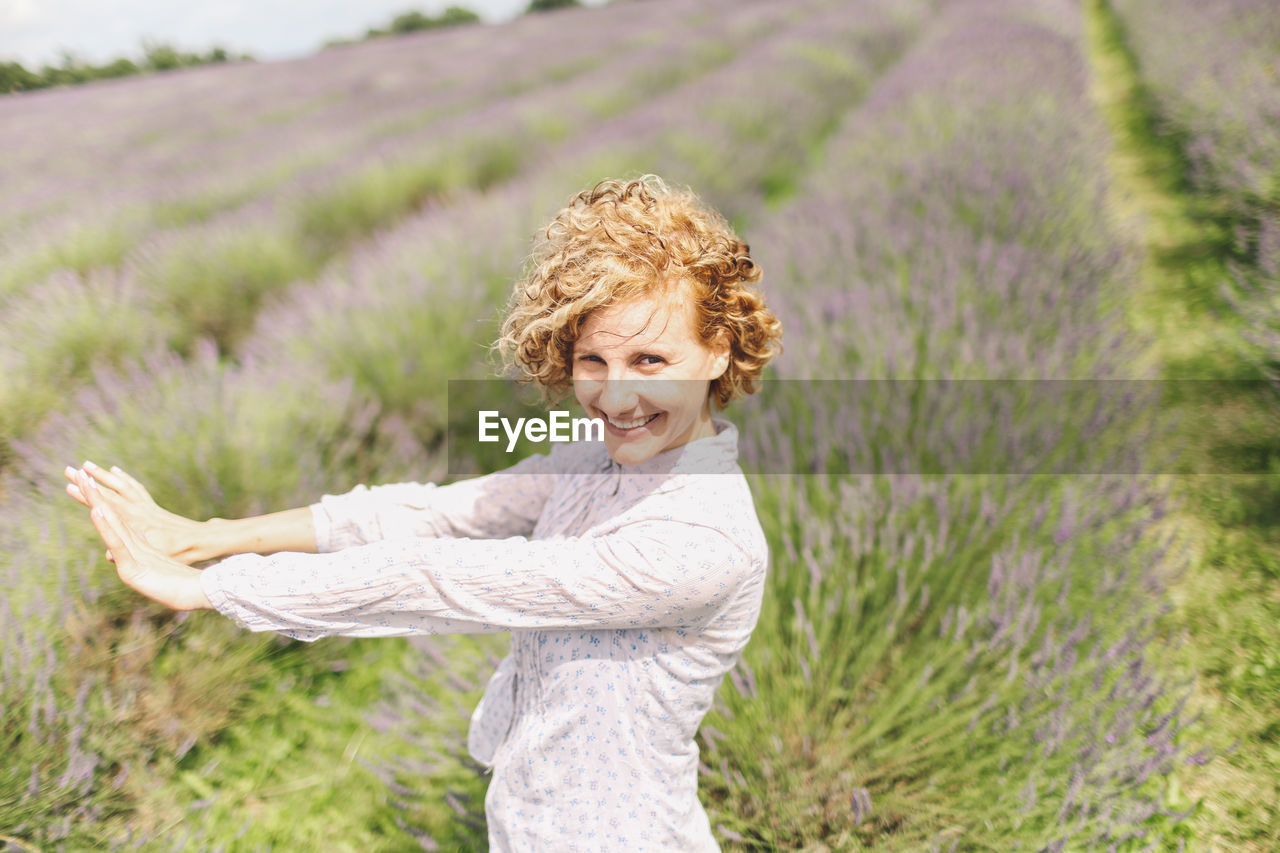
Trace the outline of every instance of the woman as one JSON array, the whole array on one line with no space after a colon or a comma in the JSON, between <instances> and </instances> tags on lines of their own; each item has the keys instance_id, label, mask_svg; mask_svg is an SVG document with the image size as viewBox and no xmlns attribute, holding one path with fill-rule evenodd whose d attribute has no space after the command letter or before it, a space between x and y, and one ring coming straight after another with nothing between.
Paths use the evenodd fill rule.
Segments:
<instances>
[{"instance_id":1,"label":"woman","mask_svg":"<svg viewBox=\"0 0 1280 853\"><path fill-rule=\"evenodd\" d=\"M535 248L529 275L516 285L498 345L510 366L554 401L571 389L588 414L604 421L604 443L562 444L495 474L446 485L397 484L324 497L315 505L259 517L198 523L157 508L143 487L119 469L67 468L70 495L87 505L123 581L174 609L215 608L251 630L276 630L296 638L508 631L513 643L472 718L468 747L493 773L485 802L492 850L717 850L696 792L698 755L694 735L725 673L734 665L758 618L768 551L736 453L736 429L711 413L746 392L779 348L780 324L749 285L761 278L746 246L689 192L672 190L652 176L627 183L608 181L576 196L557 216ZM190 563L227 557L201 572Z\"/></svg>"}]
</instances>

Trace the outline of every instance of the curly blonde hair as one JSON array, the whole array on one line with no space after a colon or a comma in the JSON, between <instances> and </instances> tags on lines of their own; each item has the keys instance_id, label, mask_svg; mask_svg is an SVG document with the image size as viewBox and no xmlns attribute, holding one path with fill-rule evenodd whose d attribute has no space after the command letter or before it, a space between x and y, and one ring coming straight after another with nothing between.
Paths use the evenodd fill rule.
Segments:
<instances>
[{"instance_id":1,"label":"curly blonde hair","mask_svg":"<svg viewBox=\"0 0 1280 853\"><path fill-rule=\"evenodd\" d=\"M607 180L574 196L535 243L524 278L515 284L496 346L507 369L523 381L539 384L545 397L553 402L565 396L572 387L571 351L589 312L680 284L695 307L695 328L701 340L709 345L722 335L731 348L728 369L710 384L709 396L722 408L739 395L753 393L764 366L781 350L781 325L752 285L761 279L761 269L750 257L748 245L737 238L725 220L686 189L671 189L655 175L626 182Z\"/></svg>"}]
</instances>

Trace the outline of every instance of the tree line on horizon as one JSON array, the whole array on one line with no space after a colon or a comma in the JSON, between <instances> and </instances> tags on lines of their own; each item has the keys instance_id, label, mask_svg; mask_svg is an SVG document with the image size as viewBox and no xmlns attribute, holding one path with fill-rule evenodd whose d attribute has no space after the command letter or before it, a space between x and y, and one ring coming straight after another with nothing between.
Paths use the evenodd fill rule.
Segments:
<instances>
[{"instance_id":1,"label":"tree line on horizon","mask_svg":"<svg viewBox=\"0 0 1280 853\"><path fill-rule=\"evenodd\" d=\"M215 46L205 53L185 52L165 42L143 42L142 57L137 61L123 56L101 64L86 63L69 51L63 51L61 65L46 64L38 70L30 70L17 61L0 62L0 95L164 71L187 67L234 62L257 61L250 53L233 54L223 47ZM361 38L330 40L324 44L324 48L432 29L476 24L481 22L479 15L465 6L451 5L436 17L417 10L410 10L396 15L385 27L369 29ZM541 12L581 5L580 0L531 0L525 13Z\"/></svg>"}]
</instances>

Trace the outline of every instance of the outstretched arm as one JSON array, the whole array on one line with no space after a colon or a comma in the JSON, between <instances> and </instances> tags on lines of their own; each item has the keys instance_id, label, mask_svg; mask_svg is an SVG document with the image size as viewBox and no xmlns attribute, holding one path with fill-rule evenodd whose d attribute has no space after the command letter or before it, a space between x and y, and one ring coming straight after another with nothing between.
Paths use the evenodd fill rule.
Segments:
<instances>
[{"instance_id":1,"label":"outstretched arm","mask_svg":"<svg viewBox=\"0 0 1280 853\"><path fill-rule=\"evenodd\" d=\"M101 505L111 510L116 519L128 527L136 539L161 554L185 565L245 553L274 553L280 551L296 551L312 553L316 552L316 533L311 508L305 507L243 519L212 519L202 522L180 516L158 506L144 486L117 466L106 469L86 461L81 469L66 468L68 495L86 506Z\"/></svg>"},{"instance_id":2,"label":"outstretched arm","mask_svg":"<svg viewBox=\"0 0 1280 853\"><path fill-rule=\"evenodd\" d=\"M90 506L86 489L95 486L100 500L142 540L168 557L189 564L240 554L257 553L335 551L384 539L409 536L436 537L498 538L530 534L556 480L548 456L534 455L499 473L438 487L432 484L404 483L372 487L359 486L344 495L326 495L313 505L242 519L216 518L201 522L162 509L140 483L117 466L106 469L86 460L82 468L66 467L67 494L85 506Z\"/></svg>"},{"instance_id":3,"label":"outstretched arm","mask_svg":"<svg viewBox=\"0 0 1280 853\"><path fill-rule=\"evenodd\" d=\"M312 507L317 550L323 552L337 551L382 540L412 537L492 539L531 535L558 478L554 472L565 464L547 455L535 454L502 471L441 486L428 483L400 483L370 487L361 485L342 495L325 495Z\"/></svg>"},{"instance_id":4,"label":"outstretched arm","mask_svg":"<svg viewBox=\"0 0 1280 853\"><path fill-rule=\"evenodd\" d=\"M331 554L310 555L284 553L266 557L247 555L233 557L206 570L201 581L214 608L252 630L276 630L306 641L328 635L391 636L415 633L467 633L529 628L553 629L632 628L702 624L738 596L744 583L760 584L764 567L721 530L693 523L656 519L630 523L607 535L530 541L522 537L500 540L426 538L385 540Z\"/></svg>"}]
</instances>

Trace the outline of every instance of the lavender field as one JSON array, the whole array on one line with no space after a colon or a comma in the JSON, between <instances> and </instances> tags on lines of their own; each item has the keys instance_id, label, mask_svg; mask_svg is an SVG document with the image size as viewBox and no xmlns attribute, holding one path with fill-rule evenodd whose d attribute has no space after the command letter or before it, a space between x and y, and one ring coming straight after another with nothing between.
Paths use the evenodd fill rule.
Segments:
<instances>
[{"instance_id":1,"label":"lavender field","mask_svg":"<svg viewBox=\"0 0 1280 853\"><path fill-rule=\"evenodd\" d=\"M1221 763L1177 649L1191 626L1178 623L1169 592L1201 559L1169 521L1186 508L1177 478L1160 475L1162 444L1126 428L1135 402L1098 393L1087 407L1020 410L1012 422L1032 442L1084 423L1072 473L858 473L858 463L971 440L964 409L939 413L918 402L893 411L833 380L1160 380L1173 329L1135 321L1135 291L1150 249L1140 227L1117 215L1116 125L1096 103L1088 9L1066 0L621 0L610 5L344 46L293 62L198 69L0 98L0 589L0 834L41 850L482 850L484 783L463 749L469 713L506 642L501 636L300 643L242 632L217 614L173 615L147 605L118 582L83 511L63 495L62 467L86 459L126 467L168 508L199 518L234 517L303 505L361 483L444 478L447 380L491 376L487 347L534 233L572 194L604 177L654 173L692 187L733 221L765 271L762 288L785 326L779 404L743 434L749 475L773 558L764 612L751 644L700 732L702 798L724 850L1212 850L1221 836L1260 851L1271 815L1223 835L1204 774ZM1156 3L1118 0L1108 19L1124 29L1151 88L1190 131L1193 168L1251 212L1218 297L1250 335L1208 339L1202 358L1224 352L1274 376L1280 320L1275 298L1276 90L1239 102L1221 96L1280 52L1265 36L1188 86L1185 41L1220 24L1170 23ZM798 425L822 416L867 437L823 473L774 473L813 450ZM1138 473L1100 473L1116 458ZM1248 769L1265 790L1270 764ZM1280 673L1258 677L1274 697Z\"/></svg>"},{"instance_id":2,"label":"lavender field","mask_svg":"<svg viewBox=\"0 0 1280 853\"><path fill-rule=\"evenodd\" d=\"M1185 782L1186 795L1201 803L1189 826L1206 849L1268 850L1280 834L1280 753L1275 722L1280 714L1280 534L1276 510L1280 503L1280 428L1276 392L1280 366L1280 143L1279 22L1267 3L1243 0L1206 5L1095 0L1086 6L1102 68L1099 98L1115 130L1117 184L1123 187L1125 215L1140 219L1146 258L1140 294L1131 303L1131 317L1158 340L1155 351L1167 377L1197 377L1204 388L1225 388L1219 380L1246 377L1253 381L1223 395L1207 414L1190 419L1202 458L1251 462L1234 475L1182 480L1185 510L1173 522L1195 533L1195 568L1169 590L1175 606L1166 616L1168 631L1187 630L1192 640L1169 663L1196 677L1192 702L1206 711L1205 745L1219 756Z\"/></svg>"}]
</instances>

